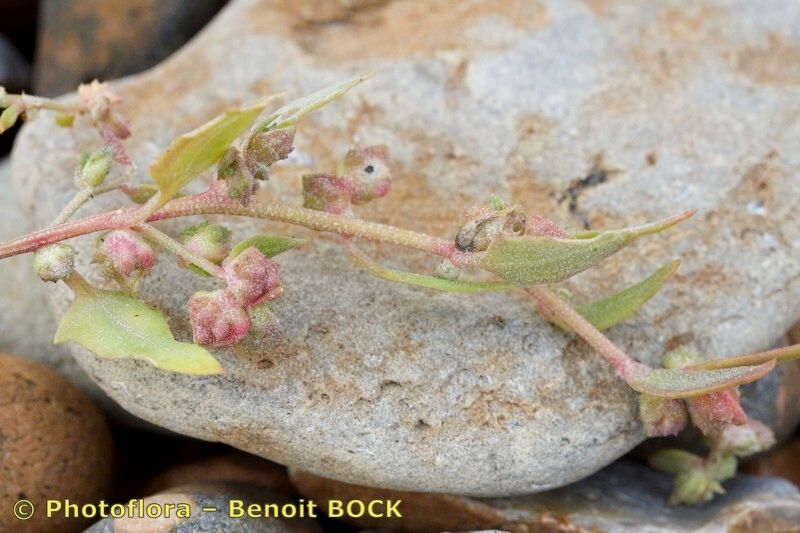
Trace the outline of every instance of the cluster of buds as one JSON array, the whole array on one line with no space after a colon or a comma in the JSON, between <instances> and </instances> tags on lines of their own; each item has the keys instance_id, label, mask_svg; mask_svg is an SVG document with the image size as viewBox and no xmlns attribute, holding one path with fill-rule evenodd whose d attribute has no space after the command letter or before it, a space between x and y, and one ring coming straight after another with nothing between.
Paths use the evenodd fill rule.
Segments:
<instances>
[{"instance_id":1,"label":"cluster of buds","mask_svg":"<svg viewBox=\"0 0 800 533\"><path fill-rule=\"evenodd\" d=\"M103 273L107 278L117 280L126 286L135 285L143 278L148 275L155 261L155 254L153 248L140 236L136 232L129 230L114 230L99 238L96 254L93 261L99 264Z\"/></svg>"},{"instance_id":2,"label":"cluster of buds","mask_svg":"<svg viewBox=\"0 0 800 533\"><path fill-rule=\"evenodd\" d=\"M247 141L243 150L230 146L219 161L217 169L217 177L220 183L224 184L226 192L229 197L239 199L243 204L247 204L257 189L259 181L263 181L269 179L271 172L271 165L288 157L293 149L294 135L294 128L255 132Z\"/></svg>"},{"instance_id":3,"label":"cluster of buds","mask_svg":"<svg viewBox=\"0 0 800 533\"><path fill-rule=\"evenodd\" d=\"M388 164L389 152L385 145L376 145L363 148L350 149L339 166L337 174L309 174L302 176L303 204L306 208L337 214L350 214L352 205L361 205L386 195L390 191L392 180Z\"/></svg>"},{"instance_id":4,"label":"cluster of buds","mask_svg":"<svg viewBox=\"0 0 800 533\"><path fill-rule=\"evenodd\" d=\"M188 303L194 342L203 346L218 347L230 345L240 340L247 335L250 325L250 320L247 312L236 300L231 292L219 289L214 291L198 291L190 299Z\"/></svg>"},{"instance_id":5,"label":"cluster of buds","mask_svg":"<svg viewBox=\"0 0 800 533\"><path fill-rule=\"evenodd\" d=\"M660 398L644 395L640 396L640 417L649 436L661 436L676 435L682 430L690 417L693 424L705 435L710 447L710 457L705 459L681 450L668 449L657 452L651 460L654 467L676 475L672 503L698 504L709 500L716 494L725 493L721 483L735 474L738 458L756 454L769 448L776 442L772 430L759 421L748 418L741 405L738 389L732 388L712 393L689 398L684 401ZM702 355L685 347L681 347L665 354L664 367L675 369L686 368L704 361Z\"/></svg>"},{"instance_id":6,"label":"cluster of buds","mask_svg":"<svg viewBox=\"0 0 800 533\"><path fill-rule=\"evenodd\" d=\"M78 95L84 100L93 123L102 131L106 131L119 139L124 139L130 136L130 130L127 121L113 109L121 102L120 98L110 90L107 84L95 80L90 83L80 85L78 89Z\"/></svg>"},{"instance_id":7,"label":"cluster of buds","mask_svg":"<svg viewBox=\"0 0 800 533\"><path fill-rule=\"evenodd\" d=\"M707 459L686 451L677 449L665 449L657 452L650 458L650 465L657 469L675 475L674 490L670 498L670 504L696 504L706 502L712 499L715 494L724 494L725 491L721 483L735 476L737 465L736 458L730 455L715 455Z\"/></svg>"},{"instance_id":8,"label":"cluster of buds","mask_svg":"<svg viewBox=\"0 0 800 533\"><path fill-rule=\"evenodd\" d=\"M257 247L252 246L247 248L238 255L225 261L223 265L223 269L226 287L209 292L201 291L192 296L188 304L194 342L204 346L221 347L235 343L243 338L255 327L255 334L267 335L277 327L267 304L282 294L282 286L278 274L278 264L268 259Z\"/></svg>"},{"instance_id":9,"label":"cluster of buds","mask_svg":"<svg viewBox=\"0 0 800 533\"><path fill-rule=\"evenodd\" d=\"M249 247L240 254L225 264L223 268L225 273L228 289L242 306L247 307L256 306L263 302L275 300L282 292L282 287L278 274L278 264L269 259L255 247Z\"/></svg>"}]
</instances>

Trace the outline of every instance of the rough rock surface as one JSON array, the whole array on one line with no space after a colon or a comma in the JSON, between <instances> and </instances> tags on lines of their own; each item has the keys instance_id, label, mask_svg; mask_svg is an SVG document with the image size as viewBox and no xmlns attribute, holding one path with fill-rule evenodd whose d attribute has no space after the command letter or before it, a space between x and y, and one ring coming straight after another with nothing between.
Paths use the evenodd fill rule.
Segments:
<instances>
[{"instance_id":1,"label":"rough rock surface","mask_svg":"<svg viewBox=\"0 0 800 533\"><path fill-rule=\"evenodd\" d=\"M24 358L44 364L55 369L84 391L88 393L111 419L136 427L154 428L155 427L133 416L108 397L87 375L78 364L67 346L52 344L57 324L49 308L47 293L55 288L50 284L45 284L34 274L31 264L32 256L17 256L0 261L0 351L14 354ZM0 239L4 241L37 228L36 224L23 214L13 194L0 194ZM7 190L11 188L10 163L5 159L0 161L0 189Z\"/></svg>"},{"instance_id":2,"label":"rough rock surface","mask_svg":"<svg viewBox=\"0 0 800 533\"><path fill-rule=\"evenodd\" d=\"M0 262L0 351L18 354L26 358L52 366L82 388L97 394L103 394L80 368L66 346L54 346L52 341L57 325L48 308L45 284L39 280L33 271L30 256L17 256ZM12 194L1 194L0 199L0 238L4 241L36 228L35 223L26 220ZM3 159L0 163L0 189L9 190L11 186L10 163Z\"/></svg>"},{"instance_id":3,"label":"rough rock surface","mask_svg":"<svg viewBox=\"0 0 800 533\"><path fill-rule=\"evenodd\" d=\"M396 188L389 197L361 212L368 218L443 235L454 233L459 211L496 193L571 226L615 227L657 218L691 207L701 210L693 220L665 235L646 239L569 285L579 299L605 293L636 280L677 255L686 260L675 279L635 318L611 331L611 337L644 361L656 365L662 352L685 342L718 357L767 347L800 318L800 220L795 213L800 191L800 76L796 67L800 52L800 6L792 2L641 3L581 1L388 2L341 12L333 22L308 17L310 2L237 0L188 46L155 69L117 85L136 133L130 149L142 169L178 134L198 125L231 104L282 89L296 96L359 72L375 71L374 79L300 126L297 151L263 196L299 204L299 172L330 169L352 141L390 144L395 162ZM76 347L78 361L111 396L136 415L180 433L225 442L276 461L349 482L395 488L497 496L543 490L585 477L642 441L634 395L587 346L547 325L518 293L472 296L435 294L371 279L349 265L331 239L323 238L280 259L286 294L274 307L286 331L285 339L217 351L226 373L222 377L194 378L157 371L141 361L103 361ZM25 126L14 154L14 177L20 199L39 224L49 221L72 194L71 173L80 151L97 144L96 135L83 126L63 132L44 120ZM171 325L180 339L189 337L184 302L203 283L165 259L141 293L172 316ZM380 247L375 252L387 264L432 271L436 261L394 248ZM237 226L239 237L246 230L304 232L258 221ZM120 204L112 194L81 213ZM83 267L87 270L92 238L82 239ZM68 299L63 290L57 302L62 313Z\"/></svg>"},{"instance_id":4,"label":"rough rock surface","mask_svg":"<svg viewBox=\"0 0 800 533\"><path fill-rule=\"evenodd\" d=\"M0 531L33 532L56 531L72 532L80 530L87 525L84 520L59 516L47 518L43 512L46 500L70 500L74 502L96 502L106 497L111 477L112 459L112 444L110 431L100 412L87 396L54 371L34 362L0 353L0 510ZM26 521L17 520L10 511L19 499L28 499L39 512Z\"/></svg>"},{"instance_id":5,"label":"rough rock surface","mask_svg":"<svg viewBox=\"0 0 800 533\"><path fill-rule=\"evenodd\" d=\"M513 532L548 531L589 531L665 533L676 532L792 531L800 521L800 493L796 486L781 479L741 476L725 484L727 493L708 504L695 507L677 507L666 504L672 484L669 476L628 460L621 460L580 482L563 488L527 496L481 500L458 496L394 491L357 486L330 480L299 471L290 471L290 477L301 494L326 509L328 500L402 500L398 507L404 517L391 519L349 518L348 522L361 527L415 531L454 531L495 529Z\"/></svg>"}]
</instances>

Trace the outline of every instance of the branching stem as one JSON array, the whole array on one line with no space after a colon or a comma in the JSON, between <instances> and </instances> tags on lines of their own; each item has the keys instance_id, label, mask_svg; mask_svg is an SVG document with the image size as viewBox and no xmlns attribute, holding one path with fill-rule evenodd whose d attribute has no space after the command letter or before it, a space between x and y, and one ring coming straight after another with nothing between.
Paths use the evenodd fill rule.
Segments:
<instances>
[{"instance_id":1,"label":"branching stem","mask_svg":"<svg viewBox=\"0 0 800 533\"><path fill-rule=\"evenodd\" d=\"M302 226L319 231L331 232L346 236L350 236L417 249L450 259L457 266L477 266L478 254L457 252L451 240L439 238L425 234L374 222L370 222L314 210L277 203L241 205L213 191L175 199L161 209L146 216L144 223L193 215L221 214L273 220ZM151 206L149 202L143 206L132 208L123 208L58 225L26 235L0 245L0 258L31 252L43 246L89 233L135 226L142 215Z\"/></svg>"}]
</instances>

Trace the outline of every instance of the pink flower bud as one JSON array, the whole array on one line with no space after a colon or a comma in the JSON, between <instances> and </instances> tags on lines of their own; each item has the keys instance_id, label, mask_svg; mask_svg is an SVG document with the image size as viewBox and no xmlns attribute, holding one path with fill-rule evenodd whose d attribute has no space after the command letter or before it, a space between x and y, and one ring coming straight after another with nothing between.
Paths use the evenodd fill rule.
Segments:
<instances>
[{"instance_id":1,"label":"pink flower bud","mask_svg":"<svg viewBox=\"0 0 800 533\"><path fill-rule=\"evenodd\" d=\"M187 305L189 311L194 343L202 346L221 347L236 343L247 335L250 325L250 320L248 314L236 300L233 294L227 290L198 291L190 299Z\"/></svg>"},{"instance_id":2,"label":"pink flower bud","mask_svg":"<svg viewBox=\"0 0 800 533\"><path fill-rule=\"evenodd\" d=\"M125 276L138 275L143 278L148 275L155 261L155 255L151 246L135 232L128 230L114 230L101 237L95 261L101 263L110 275L116 273Z\"/></svg>"},{"instance_id":3,"label":"pink flower bud","mask_svg":"<svg viewBox=\"0 0 800 533\"><path fill-rule=\"evenodd\" d=\"M693 424L699 428L706 436L722 429L728 424L741 425L747 421L747 416L740 403L738 391L733 388L687 399L687 405Z\"/></svg>"},{"instance_id":4,"label":"pink flower bud","mask_svg":"<svg viewBox=\"0 0 800 533\"><path fill-rule=\"evenodd\" d=\"M688 418L685 406L681 400L669 399L644 394L640 394L639 408L640 418L645 428L646 434L650 437L660 437L673 435L677 435L687 424Z\"/></svg>"},{"instance_id":5,"label":"pink flower bud","mask_svg":"<svg viewBox=\"0 0 800 533\"><path fill-rule=\"evenodd\" d=\"M251 246L223 266L229 291L235 296L237 302L244 307L252 307L264 302L276 299L282 293L282 287L278 274L278 264L270 260L255 247Z\"/></svg>"},{"instance_id":6,"label":"pink flower bud","mask_svg":"<svg viewBox=\"0 0 800 533\"><path fill-rule=\"evenodd\" d=\"M116 113L112 108L121 102L121 99L109 89L107 84L95 80L90 83L80 85L78 89L78 95L83 99L86 104L93 123L99 126L103 126L108 129L117 137L121 139L126 139L130 134L129 127L125 119Z\"/></svg>"},{"instance_id":7,"label":"pink flower bud","mask_svg":"<svg viewBox=\"0 0 800 533\"><path fill-rule=\"evenodd\" d=\"M541 236L548 236L558 238L569 238L569 234L556 223L538 214L534 214L529 216L527 220L527 234Z\"/></svg>"},{"instance_id":8,"label":"pink flower bud","mask_svg":"<svg viewBox=\"0 0 800 533\"><path fill-rule=\"evenodd\" d=\"M207 221L190 227L181 233L181 239L185 247L191 252L215 264L220 264L231 251L231 231L222 226L209 224ZM186 266L184 262L178 261L182 266Z\"/></svg>"},{"instance_id":9,"label":"pink flower bud","mask_svg":"<svg viewBox=\"0 0 800 533\"><path fill-rule=\"evenodd\" d=\"M349 211L351 199L355 190L353 184L347 179L329 174L308 174L302 176L302 183L304 203L304 207L311 209L337 214L342 214Z\"/></svg>"},{"instance_id":10,"label":"pink flower bud","mask_svg":"<svg viewBox=\"0 0 800 533\"><path fill-rule=\"evenodd\" d=\"M389 152L387 145L377 145L359 149L355 148L348 151L339 169L339 174L353 184L354 190L352 197L352 202L357 205L366 203L374 199L384 197L391 189L391 174L388 166Z\"/></svg>"}]
</instances>

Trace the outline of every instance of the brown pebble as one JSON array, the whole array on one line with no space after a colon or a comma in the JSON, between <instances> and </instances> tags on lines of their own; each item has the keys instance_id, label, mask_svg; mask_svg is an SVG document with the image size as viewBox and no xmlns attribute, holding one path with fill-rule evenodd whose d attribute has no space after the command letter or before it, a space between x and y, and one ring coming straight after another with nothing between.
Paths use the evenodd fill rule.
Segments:
<instances>
[{"instance_id":1,"label":"brown pebble","mask_svg":"<svg viewBox=\"0 0 800 533\"><path fill-rule=\"evenodd\" d=\"M62 532L81 531L86 525L86 520L58 517L44 518L44 511L46 499L70 500L76 503L96 503L106 495L109 486L112 464L112 441L110 431L99 410L86 395L53 370L22 358L0 353L0 510L0 531L29 532ZM19 499L30 500L36 511L31 519L21 521L8 512Z\"/></svg>"},{"instance_id":2,"label":"brown pebble","mask_svg":"<svg viewBox=\"0 0 800 533\"><path fill-rule=\"evenodd\" d=\"M176 465L162 472L148 482L142 489L142 494L154 494L176 486L203 483L223 482L246 483L269 489L278 493L290 495L295 492L287 473L285 467L253 455L234 450L193 461Z\"/></svg>"}]
</instances>

